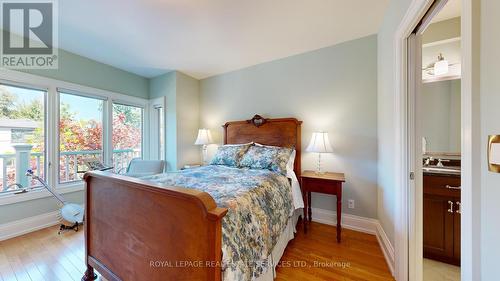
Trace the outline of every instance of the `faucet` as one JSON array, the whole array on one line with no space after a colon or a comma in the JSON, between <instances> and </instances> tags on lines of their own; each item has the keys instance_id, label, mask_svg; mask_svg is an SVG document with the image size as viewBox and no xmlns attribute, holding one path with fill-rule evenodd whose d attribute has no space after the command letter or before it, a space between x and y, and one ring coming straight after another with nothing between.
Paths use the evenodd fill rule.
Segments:
<instances>
[{"instance_id":1,"label":"faucet","mask_svg":"<svg viewBox=\"0 0 500 281\"><path fill-rule=\"evenodd\" d=\"M443 163L441 162L450 162L450 160L440 159L438 159L438 162L436 166L439 167L444 167Z\"/></svg>"},{"instance_id":2,"label":"faucet","mask_svg":"<svg viewBox=\"0 0 500 281\"><path fill-rule=\"evenodd\" d=\"M424 165L425 166L430 166L432 160L433 162L434 160L434 158L433 157L429 157L425 160Z\"/></svg>"}]
</instances>

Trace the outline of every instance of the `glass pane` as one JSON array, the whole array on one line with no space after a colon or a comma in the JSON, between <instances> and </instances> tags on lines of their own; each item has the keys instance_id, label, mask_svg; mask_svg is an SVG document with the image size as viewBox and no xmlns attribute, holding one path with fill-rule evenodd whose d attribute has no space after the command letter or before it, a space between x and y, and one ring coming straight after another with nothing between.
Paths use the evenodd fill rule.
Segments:
<instances>
[{"instance_id":1,"label":"glass pane","mask_svg":"<svg viewBox=\"0 0 500 281\"><path fill-rule=\"evenodd\" d=\"M139 157L142 157L142 128L143 110L142 108L128 105L117 104L113 104L113 130L112 134L113 152L113 166L115 167L115 171L124 171L128 166L131 159Z\"/></svg>"},{"instance_id":2,"label":"glass pane","mask_svg":"<svg viewBox=\"0 0 500 281\"><path fill-rule=\"evenodd\" d=\"M103 108L104 102L103 100L64 93L60 93L59 122L59 178L59 182L62 183L80 180L83 173L78 173L78 171L85 171L88 169L83 162L87 159L99 159L101 162L103 158Z\"/></svg>"},{"instance_id":3,"label":"glass pane","mask_svg":"<svg viewBox=\"0 0 500 281\"><path fill-rule=\"evenodd\" d=\"M8 85L0 84L0 192L6 192L21 189L21 187L13 185L17 183L25 187L29 187L40 186L39 182L29 179L25 175L27 169L32 169L35 174L43 178L45 177L45 142L44 138L45 128L45 91L31 89Z\"/></svg>"}]
</instances>

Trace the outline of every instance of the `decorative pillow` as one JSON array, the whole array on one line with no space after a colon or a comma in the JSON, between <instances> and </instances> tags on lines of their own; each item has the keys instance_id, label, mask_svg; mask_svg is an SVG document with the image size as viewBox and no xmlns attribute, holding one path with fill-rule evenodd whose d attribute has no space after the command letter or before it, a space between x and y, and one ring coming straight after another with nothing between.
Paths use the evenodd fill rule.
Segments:
<instances>
[{"instance_id":1,"label":"decorative pillow","mask_svg":"<svg viewBox=\"0 0 500 281\"><path fill-rule=\"evenodd\" d=\"M250 144L243 144L241 145L224 145L219 147L217 151L210 164L213 165L223 165L233 167L239 167L239 162L242 156L243 156L250 146Z\"/></svg>"},{"instance_id":2,"label":"decorative pillow","mask_svg":"<svg viewBox=\"0 0 500 281\"><path fill-rule=\"evenodd\" d=\"M272 147L256 146L251 146L247 151L242 158L240 162L240 167L247 167L253 169L270 169L277 154L277 149Z\"/></svg>"},{"instance_id":3,"label":"decorative pillow","mask_svg":"<svg viewBox=\"0 0 500 281\"><path fill-rule=\"evenodd\" d=\"M242 158L240 163L240 167L247 167L253 169L266 169L280 173L287 176L287 165L291 156L293 149L274 146L270 146L254 145L256 146L251 146Z\"/></svg>"},{"instance_id":4,"label":"decorative pillow","mask_svg":"<svg viewBox=\"0 0 500 281\"><path fill-rule=\"evenodd\" d=\"M270 168L270 170L280 173L284 175L287 175L287 165L293 150L294 149L288 148L277 148L277 153Z\"/></svg>"}]
</instances>

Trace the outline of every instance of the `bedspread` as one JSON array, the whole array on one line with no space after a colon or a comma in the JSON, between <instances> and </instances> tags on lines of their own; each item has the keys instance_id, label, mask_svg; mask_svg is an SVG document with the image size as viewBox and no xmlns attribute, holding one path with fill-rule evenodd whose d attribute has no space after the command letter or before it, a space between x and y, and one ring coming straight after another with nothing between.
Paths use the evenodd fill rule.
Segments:
<instances>
[{"instance_id":1,"label":"bedspread","mask_svg":"<svg viewBox=\"0 0 500 281\"><path fill-rule=\"evenodd\" d=\"M178 186L197 189L209 193L213 198L219 207L229 208L222 222L222 233L223 269L228 280L253 280L268 269L268 263L267 259L280 235L284 229L293 210L291 188L288 178L280 174L267 170L233 168L224 166L211 165L197 168L188 169L177 172L166 173L142 178L166 186Z\"/></svg>"}]
</instances>

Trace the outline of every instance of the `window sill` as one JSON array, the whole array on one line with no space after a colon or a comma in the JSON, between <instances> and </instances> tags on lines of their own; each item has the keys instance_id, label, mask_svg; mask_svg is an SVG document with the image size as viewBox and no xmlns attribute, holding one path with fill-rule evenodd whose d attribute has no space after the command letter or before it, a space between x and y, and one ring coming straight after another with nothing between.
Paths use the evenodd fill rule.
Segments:
<instances>
[{"instance_id":1,"label":"window sill","mask_svg":"<svg viewBox=\"0 0 500 281\"><path fill-rule=\"evenodd\" d=\"M18 194L10 194L0 195L0 206L13 204L26 201L50 197L54 196L45 189L40 189L38 190L33 190L26 193ZM55 189L59 194L63 194L75 192L83 190L84 186L83 182L78 182L59 186Z\"/></svg>"}]
</instances>

